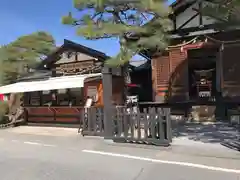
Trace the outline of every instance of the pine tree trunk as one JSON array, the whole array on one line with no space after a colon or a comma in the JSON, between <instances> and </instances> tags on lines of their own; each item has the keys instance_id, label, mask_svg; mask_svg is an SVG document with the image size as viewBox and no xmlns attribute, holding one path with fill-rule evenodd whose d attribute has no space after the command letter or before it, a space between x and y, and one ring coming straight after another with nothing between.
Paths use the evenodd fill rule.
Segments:
<instances>
[{"instance_id":1,"label":"pine tree trunk","mask_svg":"<svg viewBox=\"0 0 240 180\"><path fill-rule=\"evenodd\" d=\"M9 112L10 114L14 114L16 113L18 108L20 107L21 101L21 96L23 95L19 94L12 94L14 93L10 94L10 96L8 104L9 108Z\"/></svg>"},{"instance_id":2,"label":"pine tree trunk","mask_svg":"<svg viewBox=\"0 0 240 180\"><path fill-rule=\"evenodd\" d=\"M124 94L124 102L126 102L126 98L128 94L128 84L131 83L131 79L129 71L129 67L128 64L124 66L123 69L124 83L124 92L123 90Z\"/></svg>"}]
</instances>

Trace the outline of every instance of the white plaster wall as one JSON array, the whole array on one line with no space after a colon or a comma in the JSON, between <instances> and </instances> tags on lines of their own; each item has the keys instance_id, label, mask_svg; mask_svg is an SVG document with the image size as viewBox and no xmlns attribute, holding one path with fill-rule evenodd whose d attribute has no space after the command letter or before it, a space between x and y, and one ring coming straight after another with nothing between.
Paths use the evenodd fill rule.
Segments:
<instances>
[{"instance_id":1,"label":"white plaster wall","mask_svg":"<svg viewBox=\"0 0 240 180\"><path fill-rule=\"evenodd\" d=\"M65 63L74 62L76 61L75 59L75 55L72 55L69 59L66 52L65 51L62 55L62 58L54 64L60 64ZM94 58L85 54L77 52L78 54L77 61L78 61L90 60L94 59Z\"/></svg>"},{"instance_id":2,"label":"white plaster wall","mask_svg":"<svg viewBox=\"0 0 240 180\"><path fill-rule=\"evenodd\" d=\"M196 14L196 11L193 10L193 8L198 9L198 4L196 3L194 4L176 17L176 28L178 28L194 15ZM199 25L199 15L197 16L186 25L182 28L185 29L183 28L198 27ZM203 16L203 24L205 25L214 24L212 23L217 22L213 19L205 16Z\"/></svg>"}]
</instances>

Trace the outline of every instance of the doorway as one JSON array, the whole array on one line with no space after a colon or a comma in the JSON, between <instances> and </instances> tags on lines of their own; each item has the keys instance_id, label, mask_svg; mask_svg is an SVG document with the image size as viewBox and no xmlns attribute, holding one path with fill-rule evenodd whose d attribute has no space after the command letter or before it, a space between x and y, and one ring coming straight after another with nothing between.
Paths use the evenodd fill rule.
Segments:
<instances>
[{"instance_id":1,"label":"doorway","mask_svg":"<svg viewBox=\"0 0 240 180\"><path fill-rule=\"evenodd\" d=\"M189 76L188 74L189 86L189 99L195 101L203 100L204 101L215 101L216 93L216 68L217 50L216 50L212 48L205 48L201 49L197 49L189 50L188 53L188 70Z\"/></svg>"},{"instance_id":2,"label":"doorway","mask_svg":"<svg viewBox=\"0 0 240 180\"><path fill-rule=\"evenodd\" d=\"M137 67L130 72L131 79L131 83L137 86L130 86L128 90L129 96L133 96L137 95L139 99L139 102L152 102L153 93L152 84L152 76L151 61L147 61L144 65L144 67Z\"/></svg>"}]
</instances>

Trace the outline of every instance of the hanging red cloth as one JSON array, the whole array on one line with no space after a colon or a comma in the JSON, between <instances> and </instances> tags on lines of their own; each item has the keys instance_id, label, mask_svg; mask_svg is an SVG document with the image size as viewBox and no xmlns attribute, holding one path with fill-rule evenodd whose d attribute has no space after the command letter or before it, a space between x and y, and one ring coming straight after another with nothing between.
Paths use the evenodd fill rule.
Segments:
<instances>
[{"instance_id":1,"label":"hanging red cloth","mask_svg":"<svg viewBox=\"0 0 240 180\"><path fill-rule=\"evenodd\" d=\"M181 47L181 52L185 53L186 57L187 55L187 51L191 49L199 49L203 47L204 43L202 42L198 42L200 43L195 43L186 45Z\"/></svg>"},{"instance_id":2,"label":"hanging red cloth","mask_svg":"<svg viewBox=\"0 0 240 180\"><path fill-rule=\"evenodd\" d=\"M136 84L127 84L128 87L140 87L140 85Z\"/></svg>"},{"instance_id":3,"label":"hanging red cloth","mask_svg":"<svg viewBox=\"0 0 240 180\"><path fill-rule=\"evenodd\" d=\"M214 44L210 42L196 42L198 43L194 43L186 45L181 47L181 52L185 53L187 56L187 51L193 49L198 49L206 47L213 46Z\"/></svg>"}]
</instances>

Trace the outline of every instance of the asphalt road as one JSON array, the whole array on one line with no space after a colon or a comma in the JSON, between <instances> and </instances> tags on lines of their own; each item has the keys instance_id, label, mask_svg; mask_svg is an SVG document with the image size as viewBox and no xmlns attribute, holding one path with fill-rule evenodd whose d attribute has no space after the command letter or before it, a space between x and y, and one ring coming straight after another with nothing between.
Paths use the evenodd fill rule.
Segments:
<instances>
[{"instance_id":1,"label":"asphalt road","mask_svg":"<svg viewBox=\"0 0 240 180\"><path fill-rule=\"evenodd\" d=\"M157 148L141 148L134 146L119 145L103 142L103 139L89 138L84 138L76 134L77 130L64 130L60 129L56 130L29 128L20 128L0 130L0 179L3 180L150 180L157 180L161 179L170 180L201 180L205 179L218 180L240 180L240 154L236 152L211 147L213 152L209 156L197 153L187 154L183 147L167 149ZM192 152L198 149L203 152L199 146L197 149L190 151Z\"/></svg>"}]
</instances>

